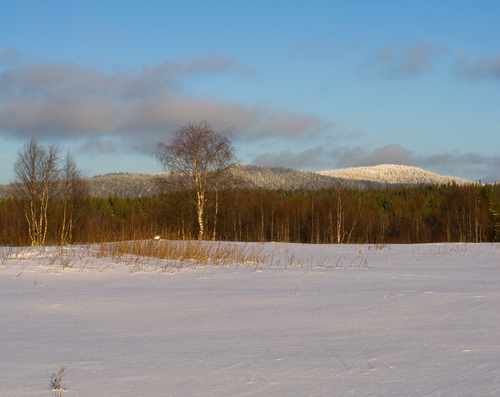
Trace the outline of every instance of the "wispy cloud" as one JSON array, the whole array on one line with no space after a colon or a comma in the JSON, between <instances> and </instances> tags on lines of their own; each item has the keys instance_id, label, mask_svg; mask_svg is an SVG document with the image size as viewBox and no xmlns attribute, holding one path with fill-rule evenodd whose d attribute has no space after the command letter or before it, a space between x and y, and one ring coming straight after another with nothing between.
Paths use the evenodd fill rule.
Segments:
<instances>
[{"instance_id":1,"label":"wispy cloud","mask_svg":"<svg viewBox=\"0 0 500 397\"><path fill-rule=\"evenodd\" d=\"M68 63L47 63L29 64L4 70L0 75L0 95L4 96L26 97L35 95L44 99L48 98L69 99L92 97L115 97L124 100L149 95L165 94L179 89L184 79L210 74L222 74L238 72L236 67L231 61L216 55L211 57L195 58L189 61L179 60L169 61L156 66L144 66L113 75L108 75L88 66L81 66Z\"/></svg>"},{"instance_id":2,"label":"wispy cloud","mask_svg":"<svg viewBox=\"0 0 500 397\"><path fill-rule=\"evenodd\" d=\"M382 164L394 164L411 165L414 161L412 153L399 145L393 144L377 148L370 152L360 147L356 147L352 149L347 149L342 151L337 162L337 167L370 166Z\"/></svg>"},{"instance_id":3,"label":"wispy cloud","mask_svg":"<svg viewBox=\"0 0 500 397\"><path fill-rule=\"evenodd\" d=\"M118 151L116 146L114 143L107 141L92 141L84 144L79 147L78 150L80 152L95 154L106 154L115 153Z\"/></svg>"},{"instance_id":4,"label":"wispy cloud","mask_svg":"<svg viewBox=\"0 0 500 397\"><path fill-rule=\"evenodd\" d=\"M20 51L14 48L8 48L8 49L1 53L0 54L0 66L3 65L10 65L16 62L22 58L23 53Z\"/></svg>"},{"instance_id":5,"label":"wispy cloud","mask_svg":"<svg viewBox=\"0 0 500 397\"><path fill-rule=\"evenodd\" d=\"M473 57L467 54L463 54L456 62L454 68L455 72L459 77L470 80L489 79L500 80L500 54L479 57L478 59L472 59Z\"/></svg>"},{"instance_id":6,"label":"wispy cloud","mask_svg":"<svg viewBox=\"0 0 500 397\"><path fill-rule=\"evenodd\" d=\"M486 156L475 153L446 153L427 155L420 155L397 144L391 144L368 151L360 147L342 150L337 163L338 167L367 166L372 166L382 164L394 164L409 165L423 167L439 167L452 169L458 167L481 167L486 166L500 169L500 162L498 156Z\"/></svg>"},{"instance_id":7,"label":"wispy cloud","mask_svg":"<svg viewBox=\"0 0 500 397\"><path fill-rule=\"evenodd\" d=\"M169 131L189 121L207 120L217 129L234 128L239 137L250 138L278 135L295 138L314 133L328 127L329 123L313 115L276 111L264 105L246 105L186 94L186 86L197 78L218 75L248 75L248 70L219 55L188 60L169 61L157 66L145 66L114 74L106 74L92 67L63 63L48 63L28 64L0 69L0 133L24 139L34 136L50 139L83 139L95 143L101 141L108 142L110 138L118 138L124 147L139 151L151 152L159 141L167 140ZM99 150L101 146L93 144L85 148Z\"/></svg>"},{"instance_id":8,"label":"wispy cloud","mask_svg":"<svg viewBox=\"0 0 500 397\"><path fill-rule=\"evenodd\" d=\"M307 170L311 169L312 170L324 169L326 167L331 166L331 158L322 146L314 146L316 147L309 148L297 153L295 153L289 150L284 150L277 153L268 153L260 155L253 159L252 163L271 166L281 166L281 167Z\"/></svg>"},{"instance_id":9,"label":"wispy cloud","mask_svg":"<svg viewBox=\"0 0 500 397\"><path fill-rule=\"evenodd\" d=\"M372 55L364 60L362 67L362 71L369 75L386 78L408 78L420 75L428 71L432 68L435 57L447 51L443 46L424 43L417 43L408 48L392 48L388 46L381 47Z\"/></svg>"}]
</instances>

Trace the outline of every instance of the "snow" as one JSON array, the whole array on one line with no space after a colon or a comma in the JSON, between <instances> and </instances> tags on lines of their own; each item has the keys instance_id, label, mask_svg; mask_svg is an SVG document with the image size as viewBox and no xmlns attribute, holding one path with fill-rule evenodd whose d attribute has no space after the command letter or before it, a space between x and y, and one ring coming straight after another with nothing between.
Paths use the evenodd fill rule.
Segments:
<instances>
[{"instance_id":1,"label":"snow","mask_svg":"<svg viewBox=\"0 0 500 397\"><path fill-rule=\"evenodd\" d=\"M410 166L391 164L381 164L381 165L365 167L356 167L332 170L319 171L318 174L337 178L342 178L354 181L360 181L365 180L382 183L397 184L442 184L455 183L459 185L465 185L473 183L467 180L455 177L439 175L416 167Z\"/></svg>"},{"instance_id":2,"label":"snow","mask_svg":"<svg viewBox=\"0 0 500 397\"><path fill-rule=\"evenodd\" d=\"M7 248L2 248L0 266L0 396L51 396L50 378L65 366L62 396L454 396L461 395L500 396L500 310L500 244L358 245L302 245L269 243L260 245L268 255L266 265L255 264L202 267L192 264L179 271L164 272L157 266L100 258L88 251L71 256L71 267L62 268L57 248L41 250L17 249L18 255Z\"/></svg>"}]
</instances>

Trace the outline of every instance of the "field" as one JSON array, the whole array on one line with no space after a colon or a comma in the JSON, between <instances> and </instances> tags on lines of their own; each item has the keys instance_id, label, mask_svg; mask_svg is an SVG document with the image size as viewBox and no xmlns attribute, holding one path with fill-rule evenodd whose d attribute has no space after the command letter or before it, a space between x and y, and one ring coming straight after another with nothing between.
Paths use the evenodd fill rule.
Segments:
<instances>
[{"instance_id":1,"label":"field","mask_svg":"<svg viewBox=\"0 0 500 397\"><path fill-rule=\"evenodd\" d=\"M152 240L137 250L116 245L2 249L0 265L0 396L22 396L230 396L500 396L500 244L330 245L203 243L211 252L205 257L191 247L188 255L166 258L154 244L170 244ZM60 390L54 390L54 381L61 368Z\"/></svg>"}]
</instances>

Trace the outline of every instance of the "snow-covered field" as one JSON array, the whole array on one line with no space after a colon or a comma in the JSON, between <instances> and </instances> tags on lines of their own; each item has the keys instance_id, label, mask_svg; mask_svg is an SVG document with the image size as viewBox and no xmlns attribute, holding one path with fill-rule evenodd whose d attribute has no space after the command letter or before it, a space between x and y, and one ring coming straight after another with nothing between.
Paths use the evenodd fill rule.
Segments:
<instances>
[{"instance_id":1,"label":"snow-covered field","mask_svg":"<svg viewBox=\"0 0 500 397\"><path fill-rule=\"evenodd\" d=\"M50 377L65 366L63 377L64 396L370 396L500 396L500 244L446 244L373 246L365 245L299 245L271 243L260 246L269 262L264 265L197 266L191 263L180 271L162 272L158 266L137 266L138 261L104 259L93 256L90 251L72 257L69 268L62 269L56 249L14 251L2 248L0 266L0 396L51 396Z\"/></svg>"}]
</instances>

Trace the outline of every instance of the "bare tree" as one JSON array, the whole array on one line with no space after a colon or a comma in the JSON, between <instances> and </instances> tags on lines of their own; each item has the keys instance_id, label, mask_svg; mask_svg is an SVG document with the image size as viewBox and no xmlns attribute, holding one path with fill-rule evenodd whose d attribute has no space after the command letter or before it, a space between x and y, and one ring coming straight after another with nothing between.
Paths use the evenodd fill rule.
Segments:
<instances>
[{"instance_id":1,"label":"bare tree","mask_svg":"<svg viewBox=\"0 0 500 397\"><path fill-rule=\"evenodd\" d=\"M185 190L189 192L196 210L199 229L198 234L198 239L203 240L205 226L204 211L208 196L208 192L212 190L216 191L216 212L218 208L218 191L231 176L230 168L237 164L234 148L228 138L231 130L214 131L208 122L204 121L200 123L189 123L180 127L175 131L169 144L159 143L157 149L156 157L166 171L171 172L170 176L164 179L161 183L171 188Z\"/></svg>"},{"instance_id":2,"label":"bare tree","mask_svg":"<svg viewBox=\"0 0 500 397\"><path fill-rule=\"evenodd\" d=\"M68 151L61 168L60 191L60 196L62 208L62 221L60 237L60 242L62 245L70 243L72 239L74 223L81 212L81 202L89 196L89 190L87 182L82 176L71 153Z\"/></svg>"},{"instance_id":3,"label":"bare tree","mask_svg":"<svg viewBox=\"0 0 500 397\"><path fill-rule=\"evenodd\" d=\"M14 174L16 179L13 184L14 194L22 204L28 225L29 237L31 246L40 246L44 244L46 239L48 222L48 209L49 201L57 195L57 186L60 173L59 166L59 149L54 145L47 147L40 145L35 139L31 139L18 153L18 157L14 167Z\"/></svg>"}]
</instances>

